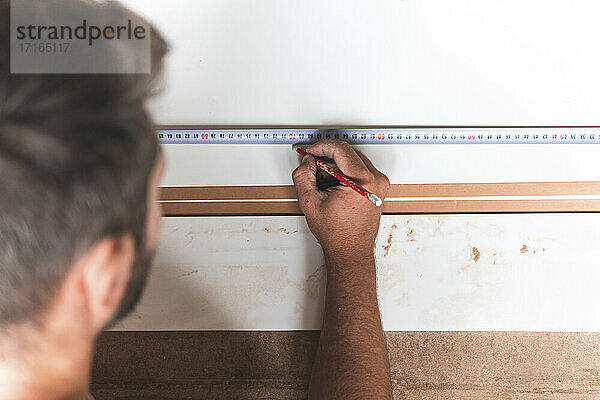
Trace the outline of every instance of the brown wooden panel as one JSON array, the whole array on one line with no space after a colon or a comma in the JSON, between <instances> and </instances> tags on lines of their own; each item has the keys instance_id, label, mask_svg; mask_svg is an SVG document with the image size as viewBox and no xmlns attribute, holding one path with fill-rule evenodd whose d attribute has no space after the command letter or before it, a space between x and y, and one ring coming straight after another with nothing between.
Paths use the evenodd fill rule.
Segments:
<instances>
[{"instance_id":1,"label":"brown wooden panel","mask_svg":"<svg viewBox=\"0 0 600 400\"><path fill-rule=\"evenodd\" d=\"M560 195L600 195L600 182L589 181L587 182L528 182L506 183L459 183L437 184L395 184L391 186L388 197L463 197L486 196L537 196Z\"/></svg>"},{"instance_id":2,"label":"brown wooden panel","mask_svg":"<svg viewBox=\"0 0 600 400\"><path fill-rule=\"evenodd\" d=\"M107 332L99 338L92 376L92 391L98 400L219 399L306 399L309 378L319 332L289 331L285 332ZM600 333L460 332L386 332L391 365L391 376L395 399L490 399L543 399L564 400L600 398Z\"/></svg>"},{"instance_id":3,"label":"brown wooden panel","mask_svg":"<svg viewBox=\"0 0 600 400\"><path fill-rule=\"evenodd\" d=\"M459 213L507 213L530 212L600 212L600 199L534 199L538 196L577 196L600 195L600 182L542 182L540 183L514 183L416 184L406 184L392 185L388 198L412 198L416 200L404 201L387 200L383 207L383 214ZM162 187L160 196L165 216L255 215L302 215L296 201L296 192L293 186L200 186L198 187ZM534 197L529 199L490 199L489 196L529 196ZM419 200L421 198L452 197L457 199ZM468 197L477 199L460 199Z\"/></svg>"},{"instance_id":4,"label":"brown wooden panel","mask_svg":"<svg viewBox=\"0 0 600 400\"><path fill-rule=\"evenodd\" d=\"M424 214L428 213L437 214L464 213L524 213L547 212L600 212L600 200L577 200L459 200L453 201L449 200L435 201L431 200L423 201L389 201L383 204L383 214ZM163 212L166 217L181 216L216 216L220 215L229 216L258 215L302 215L297 202L265 202L226 202L204 203L182 202L162 203Z\"/></svg>"},{"instance_id":5,"label":"brown wooden panel","mask_svg":"<svg viewBox=\"0 0 600 400\"><path fill-rule=\"evenodd\" d=\"M548 212L596 212L600 211L600 200L565 199L557 200L483 200L449 200L435 201L431 200L421 201L406 201L388 202L384 204L383 209L384 214L414 214L431 213L438 214L459 213L463 214L468 213L525 213Z\"/></svg>"},{"instance_id":6,"label":"brown wooden panel","mask_svg":"<svg viewBox=\"0 0 600 400\"><path fill-rule=\"evenodd\" d=\"M491 196L537 196L560 195L600 195L600 182L524 182L522 183L460 183L438 184L393 184L388 194L388 198L399 197L468 197ZM261 199L291 199L296 198L296 192L293 186L278 185L274 186L206 186L184 187L163 187L160 191L160 197L162 201L208 200L238 200Z\"/></svg>"},{"instance_id":7,"label":"brown wooden panel","mask_svg":"<svg viewBox=\"0 0 600 400\"><path fill-rule=\"evenodd\" d=\"M204 200L237 200L260 199L294 199L297 195L294 186L197 186L195 187L164 187L160 188L160 200L165 201Z\"/></svg>"}]
</instances>

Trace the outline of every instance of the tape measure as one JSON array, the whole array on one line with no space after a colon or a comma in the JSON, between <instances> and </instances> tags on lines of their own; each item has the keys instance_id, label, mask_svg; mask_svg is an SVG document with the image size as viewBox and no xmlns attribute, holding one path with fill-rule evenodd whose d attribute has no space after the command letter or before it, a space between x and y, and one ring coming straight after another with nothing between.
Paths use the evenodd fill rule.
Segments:
<instances>
[{"instance_id":1,"label":"tape measure","mask_svg":"<svg viewBox=\"0 0 600 400\"><path fill-rule=\"evenodd\" d=\"M157 129L158 139L163 144L280 144L309 143L327 139L346 141L353 145L372 144L589 144L600 143L600 127L557 127L481 128L439 128L357 128L325 129L321 128L299 129L292 128L262 129L258 128L224 129Z\"/></svg>"}]
</instances>

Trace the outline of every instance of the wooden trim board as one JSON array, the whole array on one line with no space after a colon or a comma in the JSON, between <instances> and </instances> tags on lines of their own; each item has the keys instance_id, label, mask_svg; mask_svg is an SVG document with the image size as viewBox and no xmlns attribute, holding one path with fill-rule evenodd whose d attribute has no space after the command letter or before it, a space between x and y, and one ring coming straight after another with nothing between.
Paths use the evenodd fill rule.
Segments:
<instances>
[{"instance_id":1,"label":"wooden trim board","mask_svg":"<svg viewBox=\"0 0 600 400\"><path fill-rule=\"evenodd\" d=\"M600 212L600 182L588 181L586 182L538 182L516 183L463 183L441 184L393 184L383 207L383 214L460 213L507 213L530 212ZM257 215L301 215L297 202L294 186L279 185L277 186L210 186L162 187L160 191L160 200L165 216Z\"/></svg>"}]
</instances>

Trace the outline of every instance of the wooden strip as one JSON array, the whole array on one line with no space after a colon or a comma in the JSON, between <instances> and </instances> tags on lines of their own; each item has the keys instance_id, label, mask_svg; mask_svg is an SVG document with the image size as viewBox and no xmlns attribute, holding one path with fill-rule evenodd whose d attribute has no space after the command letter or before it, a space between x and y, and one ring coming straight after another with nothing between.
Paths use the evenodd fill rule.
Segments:
<instances>
[{"instance_id":1,"label":"wooden strip","mask_svg":"<svg viewBox=\"0 0 600 400\"><path fill-rule=\"evenodd\" d=\"M391 201L384 203L383 214L428 214L489 213L522 213L545 212L600 212L600 200L578 199L565 199L563 200L453 200L399 201ZM265 201L261 202L212 202L208 203L190 202L182 202L162 203L163 212L166 217L183 216L220 216L263 215L286 215L291 216L302 215L297 202L276 202Z\"/></svg>"},{"instance_id":2,"label":"wooden strip","mask_svg":"<svg viewBox=\"0 0 600 400\"><path fill-rule=\"evenodd\" d=\"M148 400L194 398L306 399L309 379L319 334L315 331L273 332L105 332L98 341L92 377L92 392L97 400ZM464 332L386 332L394 399L479 399L483 400L510 399L534 399L567 400L600 398L600 333Z\"/></svg>"},{"instance_id":3,"label":"wooden strip","mask_svg":"<svg viewBox=\"0 0 600 400\"><path fill-rule=\"evenodd\" d=\"M392 186L388 197L418 198L423 197L482 197L478 200L439 200L387 201L383 210L384 214L429 213L490 213L513 212L595 212L600 211L600 201L587 199L562 199L518 200L486 199L487 196L580 196L600 194L600 182L531 182L527 183L466 183L444 184L397 184ZM160 193L163 208L165 216L256 215L302 215L295 199L296 193L294 186L232 186L162 187ZM234 200L265 200L263 201L243 201L227 202ZM269 201L275 199L291 200L289 201ZM197 200L211 200L203 204Z\"/></svg>"},{"instance_id":4,"label":"wooden strip","mask_svg":"<svg viewBox=\"0 0 600 400\"><path fill-rule=\"evenodd\" d=\"M528 182L526 183L464 183L442 184L395 184L391 186L388 197L467 197L490 196L537 196L560 195L600 195L600 182ZM234 200L257 199L296 199L296 192L293 186L277 185L279 186L207 186L185 187L161 187L160 196L162 201L207 200Z\"/></svg>"},{"instance_id":5,"label":"wooden strip","mask_svg":"<svg viewBox=\"0 0 600 400\"><path fill-rule=\"evenodd\" d=\"M383 214L404 214L437 213L444 214L467 213L521 213L544 212L596 212L600 211L600 200L576 199L566 199L562 200L459 200L453 201L449 200L437 201L432 200L424 201L403 201L389 202L384 204Z\"/></svg>"},{"instance_id":6,"label":"wooden strip","mask_svg":"<svg viewBox=\"0 0 600 400\"><path fill-rule=\"evenodd\" d=\"M600 182L591 182L529 182L507 183L462 183L440 184L395 184L391 186L388 197L464 197L487 196L538 196L561 195L596 195L600 194Z\"/></svg>"},{"instance_id":7,"label":"wooden strip","mask_svg":"<svg viewBox=\"0 0 600 400\"><path fill-rule=\"evenodd\" d=\"M162 201L208 200L243 200L266 199L295 199L297 195L294 186L199 186L195 187L160 187L160 197Z\"/></svg>"}]
</instances>

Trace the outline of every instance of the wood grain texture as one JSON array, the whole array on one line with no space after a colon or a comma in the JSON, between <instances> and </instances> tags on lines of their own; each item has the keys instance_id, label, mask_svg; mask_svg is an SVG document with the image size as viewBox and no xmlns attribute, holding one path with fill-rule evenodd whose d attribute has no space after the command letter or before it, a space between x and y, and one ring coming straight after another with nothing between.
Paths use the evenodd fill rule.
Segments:
<instances>
[{"instance_id":1,"label":"wood grain texture","mask_svg":"<svg viewBox=\"0 0 600 400\"><path fill-rule=\"evenodd\" d=\"M219 399L306 399L309 378L318 339L318 331L268 332L193 332L106 332L99 338L92 377L92 392L98 400ZM600 396L600 333L460 332L386 332L391 365L391 376L395 399L419 400L424 399L541 399L556 400L595 399Z\"/></svg>"},{"instance_id":2,"label":"wood grain texture","mask_svg":"<svg viewBox=\"0 0 600 400\"><path fill-rule=\"evenodd\" d=\"M459 183L437 184L392 184L387 197L416 197L444 197L519 196L578 195L600 195L600 182L586 181L588 182L550 182L490 183ZM161 201L209 200L289 199L295 199L297 195L294 187L287 185L276 185L272 186L201 186L179 187L160 187L160 195Z\"/></svg>"},{"instance_id":3,"label":"wood grain texture","mask_svg":"<svg viewBox=\"0 0 600 400\"><path fill-rule=\"evenodd\" d=\"M576 196L596 196L600 194L600 182L529 182L527 183L465 183L443 184L395 184L391 186L388 198L383 207L383 214L466 213L511 213L534 212L600 212L600 200ZM302 215L296 200L296 192L293 186L278 185L274 186L207 186L185 187L162 187L160 193L160 199L165 216L265 215ZM560 198L548 198L542 196L572 196ZM516 199L513 196L528 197Z\"/></svg>"},{"instance_id":4,"label":"wood grain texture","mask_svg":"<svg viewBox=\"0 0 600 400\"><path fill-rule=\"evenodd\" d=\"M496 213L544 213L553 212L557 213L578 212L600 212L600 200L563 199L565 200L444 200L434 201L430 200L418 201L388 201L383 204L383 215L414 214L473 214ZM167 217L236 216L298 216L302 215L296 201L274 202L270 201L254 202L217 202L213 203L191 202L175 202L162 204L163 214Z\"/></svg>"}]
</instances>

